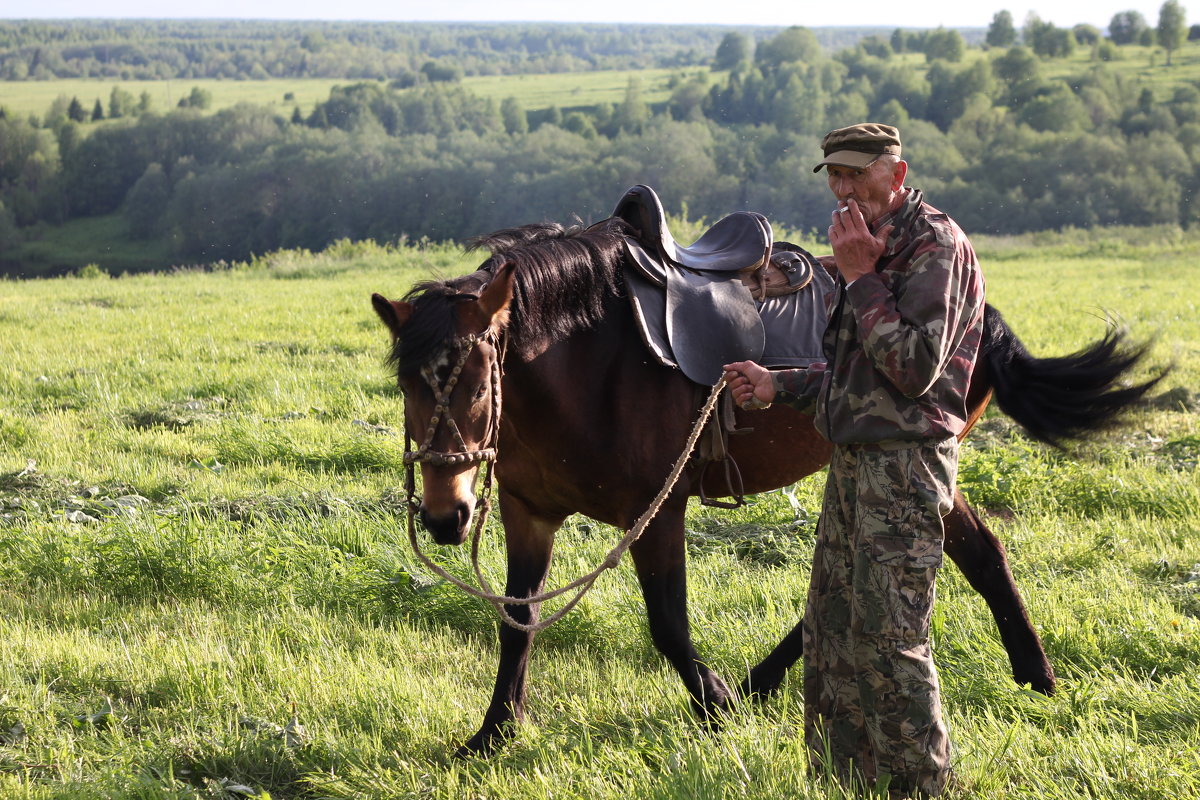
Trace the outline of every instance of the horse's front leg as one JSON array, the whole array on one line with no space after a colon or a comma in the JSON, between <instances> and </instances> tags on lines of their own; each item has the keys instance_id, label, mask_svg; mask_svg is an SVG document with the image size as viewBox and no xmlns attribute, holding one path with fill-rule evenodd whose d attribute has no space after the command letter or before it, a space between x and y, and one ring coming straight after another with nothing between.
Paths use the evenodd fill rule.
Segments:
<instances>
[{"instance_id":1,"label":"horse's front leg","mask_svg":"<svg viewBox=\"0 0 1200 800\"><path fill-rule=\"evenodd\" d=\"M510 734L509 723L523 719L526 682L529 654L534 635L501 622L499 632L499 664L492 698L479 731L458 749L458 755L484 754L491 751ZM506 595L512 597L528 597L542 590L551 559L554 537L564 518L548 518L536 516L521 501L500 491L500 508L504 526L507 551L507 570ZM522 624L529 624L538 620L540 604L505 606L511 617Z\"/></svg>"},{"instance_id":2,"label":"horse's front leg","mask_svg":"<svg viewBox=\"0 0 1200 800\"><path fill-rule=\"evenodd\" d=\"M737 694L739 698L761 701L775 694L782 684L788 670L799 660L803 653L803 619L801 619L776 647L757 665L751 668L747 676L738 686Z\"/></svg>"},{"instance_id":3,"label":"horse's front leg","mask_svg":"<svg viewBox=\"0 0 1200 800\"><path fill-rule=\"evenodd\" d=\"M956 491L953 508L945 518L945 553L957 564L969 583L984 599L991 611L998 627L1002 642L1009 656L1014 679L1020 684L1029 684L1033 689L1048 695L1054 693L1056 677L1023 603L1009 567L1004 547L965 500L961 492Z\"/></svg>"},{"instance_id":4,"label":"horse's front leg","mask_svg":"<svg viewBox=\"0 0 1200 800\"><path fill-rule=\"evenodd\" d=\"M649 627L654 644L680 674L691 697L693 707L702 719L715 727L730 706L732 693L722 679L700 660L691 639L687 611L686 558L684 535L684 507L673 507L662 509L631 549L646 605Z\"/></svg>"}]
</instances>

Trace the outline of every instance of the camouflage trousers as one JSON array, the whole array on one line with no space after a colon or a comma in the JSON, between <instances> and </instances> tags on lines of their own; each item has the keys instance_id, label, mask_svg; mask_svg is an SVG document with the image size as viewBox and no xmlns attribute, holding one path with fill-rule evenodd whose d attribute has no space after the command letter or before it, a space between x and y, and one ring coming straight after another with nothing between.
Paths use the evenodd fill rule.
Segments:
<instances>
[{"instance_id":1,"label":"camouflage trousers","mask_svg":"<svg viewBox=\"0 0 1200 800\"><path fill-rule=\"evenodd\" d=\"M943 558L943 516L951 509L958 463L958 442L951 439L939 442L910 442L891 445L838 445L834 451L824 495L803 630L805 723L806 738L816 765L825 764L843 778L855 773L873 786L886 779L893 796L912 793L938 796L950 774L950 741L941 715L939 686L928 639L937 572Z\"/></svg>"}]
</instances>

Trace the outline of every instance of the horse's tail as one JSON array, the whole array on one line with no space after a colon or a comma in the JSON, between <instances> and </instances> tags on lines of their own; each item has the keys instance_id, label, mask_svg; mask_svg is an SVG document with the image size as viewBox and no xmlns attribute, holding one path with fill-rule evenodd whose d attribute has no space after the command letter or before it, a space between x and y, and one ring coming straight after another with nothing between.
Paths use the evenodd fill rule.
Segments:
<instances>
[{"instance_id":1,"label":"horse's tail","mask_svg":"<svg viewBox=\"0 0 1200 800\"><path fill-rule=\"evenodd\" d=\"M1035 439L1061 447L1065 441L1113 426L1124 412L1134 405L1169 373L1169 367L1144 382L1131 384L1126 381L1129 372L1144 359L1152 343L1130 344L1125 331L1113 325L1102 339L1071 355L1051 358L1036 358L1031 355L995 309L989 305L985 307L983 340L981 351L999 407Z\"/></svg>"}]
</instances>

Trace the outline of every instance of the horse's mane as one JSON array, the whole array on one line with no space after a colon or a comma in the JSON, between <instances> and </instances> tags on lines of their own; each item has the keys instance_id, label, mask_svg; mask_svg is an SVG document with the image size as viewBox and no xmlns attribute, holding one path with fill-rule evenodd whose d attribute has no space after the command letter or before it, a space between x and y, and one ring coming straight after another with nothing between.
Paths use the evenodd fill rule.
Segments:
<instances>
[{"instance_id":1,"label":"horse's mane","mask_svg":"<svg viewBox=\"0 0 1200 800\"><path fill-rule=\"evenodd\" d=\"M547 222L506 229L469 240L467 250L486 249L492 254L475 273L447 280L422 282L413 287L403 299L413 305L413 314L403 328L403 336L397 340L391 358L403 376L413 373L430 360L454 333L454 305L476 299L497 268L509 262L514 263L514 295L508 332L515 347L538 341L561 339L597 323L603 316L606 301L622 292L618 265L622 257L623 221L612 219L587 228Z\"/></svg>"}]
</instances>

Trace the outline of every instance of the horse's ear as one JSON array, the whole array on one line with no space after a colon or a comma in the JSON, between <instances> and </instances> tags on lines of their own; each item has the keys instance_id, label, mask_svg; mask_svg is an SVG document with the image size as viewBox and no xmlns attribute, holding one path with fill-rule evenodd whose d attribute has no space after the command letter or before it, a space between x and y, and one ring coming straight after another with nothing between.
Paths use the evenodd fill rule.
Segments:
<instances>
[{"instance_id":1,"label":"horse's ear","mask_svg":"<svg viewBox=\"0 0 1200 800\"><path fill-rule=\"evenodd\" d=\"M513 284L514 262L508 262L496 269L492 279L482 292L477 304L491 328L500 329L507 325L510 307L513 295Z\"/></svg>"},{"instance_id":2,"label":"horse's ear","mask_svg":"<svg viewBox=\"0 0 1200 800\"><path fill-rule=\"evenodd\" d=\"M374 293L371 298L372 304L375 311L389 329L394 338L398 338L402 327L408 320L412 313L412 305L402 301L391 301L378 293Z\"/></svg>"}]
</instances>

